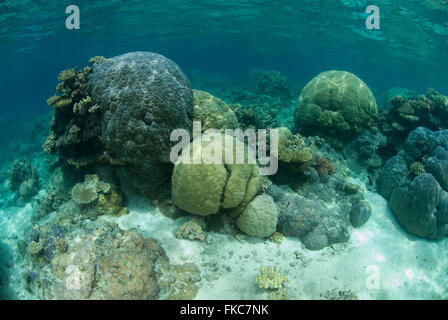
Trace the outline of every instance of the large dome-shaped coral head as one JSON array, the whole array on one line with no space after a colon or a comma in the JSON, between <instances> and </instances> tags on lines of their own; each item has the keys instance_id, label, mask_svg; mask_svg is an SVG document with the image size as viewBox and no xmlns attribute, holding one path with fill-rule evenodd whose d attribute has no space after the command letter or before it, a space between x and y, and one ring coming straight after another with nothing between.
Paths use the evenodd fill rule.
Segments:
<instances>
[{"instance_id":1,"label":"large dome-shaped coral head","mask_svg":"<svg viewBox=\"0 0 448 320\"><path fill-rule=\"evenodd\" d=\"M341 141L373 125L377 116L377 105L374 96L366 84L354 74L348 72L331 70L321 73L311 80L302 90L297 103L294 116L294 120L296 128L299 132L305 135L318 135L327 138L329 143L335 146L341 145Z\"/></svg>"},{"instance_id":2,"label":"large dome-shaped coral head","mask_svg":"<svg viewBox=\"0 0 448 320\"><path fill-rule=\"evenodd\" d=\"M149 52L131 52L109 59L103 63L94 65L93 70L88 80L88 88L95 102L100 105L103 116L102 121L101 136L106 148L114 152L121 161L128 164L121 169L121 176L133 189L146 193L150 190L155 190L169 179L172 166L169 157L172 144L170 140L170 134L173 129L183 128L191 131L193 112L193 98L191 86L187 78L179 67L175 63L161 55Z\"/></svg>"},{"instance_id":3,"label":"large dome-shaped coral head","mask_svg":"<svg viewBox=\"0 0 448 320\"><path fill-rule=\"evenodd\" d=\"M181 209L193 214L205 216L218 213L223 208L231 215L236 216L242 212L246 206L257 194L261 188L261 182L258 165L249 161L250 155L243 143L232 136L216 132L211 134L207 132L200 138L195 139L182 153L175 165L172 177L172 199L174 204ZM243 150L244 154L244 163L237 163L236 149ZM234 164L225 164L226 154L234 155ZM214 141L220 141L222 148L216 148ZM209 160L220 159L220 163ZM205 160L207 155L209 159ZM197 160L201 160L199 164Z\"/></svg>"}]
</instances>

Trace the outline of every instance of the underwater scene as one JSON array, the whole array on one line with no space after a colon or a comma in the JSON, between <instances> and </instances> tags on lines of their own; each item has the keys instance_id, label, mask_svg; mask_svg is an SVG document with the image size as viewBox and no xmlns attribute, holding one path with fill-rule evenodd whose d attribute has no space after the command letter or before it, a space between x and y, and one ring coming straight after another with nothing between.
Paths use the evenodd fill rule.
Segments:
<instances>
[{"instance_id":1,"label":"underwater scene","mask_svg":"<svg viewBox=\"0 0 448 320\"><path fill-rule=\"evenodd\" d=\"M0 0L0 293L1 300L443 300L448 299L448 4L446 0L153 0L69 0Z\"/></svg>"}]
</instances>

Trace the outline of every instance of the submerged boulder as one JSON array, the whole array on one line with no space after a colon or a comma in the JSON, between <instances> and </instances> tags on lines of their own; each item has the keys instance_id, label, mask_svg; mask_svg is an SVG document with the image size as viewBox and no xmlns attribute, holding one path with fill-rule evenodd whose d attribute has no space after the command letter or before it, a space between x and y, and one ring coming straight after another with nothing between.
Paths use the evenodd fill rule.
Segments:
<instances>
[{"instance_id":1,"label":"submerged boulder","mask_svg":"<svg viewBox=\"0 0 448 320\"><path fill-rule=\"evenodd\" d=\"M276 186L272 184L267 190L268 194L272 195L278 207L279 217L278 221L279 227L285 236L299 237L307 249L314 250L320 250L332 244L337 243L346 242L349 238L346 222L342 220L339 216L334 214L319 202L304 198L294 193L285 192Z\"/></svg>"},{"instance_id":2,"label":"submerged boulder","mask_svg":"<svg viewBox=\"0 0 448 320\"><path fill-rule=\"evenodd\" d=\"M379 191L389 202L391 209L400 225L409 232L420 237L431 239L440 239L448 235L448 192L447 186L448 136L448 130L436 131L434 132L426 128L420 127L410 133L405 143L403 150L387 161L380 174L378 183Z\"/></svg>"},{"instance_id":3,"label":"submerged boulder","mask_svg":"<svg viewBox=\"0 0 448 320\"><path fill-rule=\"evenodd\" d=\"M94 101L99 104L103 115L101 123L101 136L106 148L114 152L120 161L128 165L119 167L120 179L125 180L123 184L141 193L152 194L162 186L167 185L172 167L170 160L170 152L172 145L170 138L171 131L175 129L185 129L191 132L193 112L193 98L191 86L187 78L180 68L174 62L159 54L148 52L131 52L110 59L100 64L95 64L89 77L87 87Z\"/></svg>"}]
</instances>

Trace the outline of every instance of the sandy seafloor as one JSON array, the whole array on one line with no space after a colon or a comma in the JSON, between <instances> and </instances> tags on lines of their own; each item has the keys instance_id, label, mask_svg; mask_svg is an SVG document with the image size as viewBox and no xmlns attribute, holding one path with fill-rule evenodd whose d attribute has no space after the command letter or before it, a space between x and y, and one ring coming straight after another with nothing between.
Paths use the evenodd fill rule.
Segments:
<instances>
[{"instance_id":1,"label":"sandy seafloor","mask_svg":"<svg viewBox=\"0 0 448 320\"><path fill-rule=\"evenodd\" d=\"M146 197L131 197L128 207L131 213L121 217L100 217L111 222L116 222L123 230L136 229L145 237L156 238L165 250L172 263L193 262L201 271L201 279L196 299L266 299L269 292L258 287L254 280L261 266L277 266L283 275L287 275L290 280L286 285L291 299L325 299L330 291L354 292L359 299L445 299L448 294L448 239L437 241L428 241L409 235L398 226L385 199L376 193L365 190L365 196L372 207L372 216L363 227L350 230L351 238L347 243L334 245L319 251L312 251L305 249L298 238L285 237L280 245L262 239L254 238L241 234L237 236L212 232L207 232L207 240L203 242L177 239L174 235L174 231L190 217L183 217L173 220L165 216ZM13 207L4 211L0 210L0 232L3 236L1 240L13 250L18 250L17 243L18 237L28 225L32 209L31 204L21 208ZM22 272L26 266L15 260L11 269L9 286L19 299L36 299L22 288Z\"/></svg>"},{"instance_id":2,"label":"sandy seafloor","mask_svg":"<svg viewBox=\"0 0 448 320\"><path fill-rule=\"evenodd\" d=\"M109 221L118 223L119 227L124 230L135 229L145 237L151 237L157 239L165 250L172 263L193 262L201 271L201 279L196 299L266 299L269 292L258 287L254 280L261 266L277 266L283 275L287 275L291 281L286 286L291 299L325 299L330 291L352 292L360 299L443 299L447 297L448 289L448 239L435 242L416 238L403 231L397 224L389 208L386 200L377 194L366 190L364 195L372 207L372 216L363 227L350 230L351 236L349 242L328 247L320 251L311 251L303 248L300 239L285 237L280 245L261 239L249 237L242 234L237 236L208 232L206 242L176 239L173 232L189 218L183 217L173 220L165 216L147 198L141 197L130 198L129 205L130 214L120 217L100 217ZM22 208L11 208L5 211L0 211L0 234L4 235L2 241L16 251L18 236L29 223L32 207L28 204ZM19 299L36 299L22 288L22 273L25 267L17 261L12 269L9 285Z\"/></svg>"}]
</instances>

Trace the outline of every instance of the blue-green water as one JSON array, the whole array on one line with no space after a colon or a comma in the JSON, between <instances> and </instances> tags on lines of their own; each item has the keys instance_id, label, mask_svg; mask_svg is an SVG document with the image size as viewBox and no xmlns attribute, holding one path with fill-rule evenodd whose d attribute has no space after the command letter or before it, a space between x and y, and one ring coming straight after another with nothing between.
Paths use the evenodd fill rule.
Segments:
<instances>
[{"instance_id":1,"label":"blue-green water","mask_svg":"<svg viewBox=\"0 0 448 320\"><path fill-rule=\"evenodd\" d=\"M172 264L196 262L203 280L186 282L197 289L177 295L164 287L157 294L139 295L133 298L195 298L264 299L267 293L255 286L257 273L261 266L272 264L277 254L281 255L280 270L290 278L289 299L323 299L349 298L372 299L441 299L447 297L448 283L441 277L448 268L443 253L447 246L445 227L436 235L421 229L418 222L410 226L398 212L424 212L445 226L446 202L432 199L418 208L409 202L405 209L396 208L382 185L386 161L401 150L409 133L420 126L435 132L448 128L448 76L448 3L444 0L378 0L373 3L363 0L194 0L140 1L100 0L56 1L0 0L0 257L0 297L8 299L123 298L122 287L77 296L58 288L53 282L50 295L35 288L34 280L54 275L49 268L55 255L64 256L54 242L61 238L68 243L68 250L76 250L75 237L90 241L82 232L98 224L117 223L121 230L136 229L143 238L155 238L167 252ZM176 219L160 211L176 211L171 204L171 194L160 191L160 199L151 203L152 195L129 191L118 170L135 164L107 143L102 104L99 118L72 117L69 125L56 117L58 129L50 128L58 135L67 128L78 129L90 120L99 132L73 144L61 142L52 154L43 153L42 146L47 139L54 110L46 101L55 93L59 72L76 67L81 71L95 55L110 58L134 51L154 52L173 60L187 76L192 88L209 92L229 105L242 129L284 127L308 137L305 144L313 150L313 158L303 162L308 166L296 167L285 161L271 182L301 199L298 208L321 205L335 211L347 222L341 225L350 240L329 242L317 258L302 238L289 234L282 220L276 230L286 236L281 245L244 235L233 222L204 222L203 228L208 240L204 242L175 236L177 230L191 216L188 208ZM317 75L328 70L340 70L355 74L370 88L379 111L371 124L356 112L354 118L361 118L360 129L339 129L336 118L317 130L299 125L294 113L301 90ZM72 188L84 182L84 174L95 174L112 185L121 199L118 203L130 212L123 217L98 218L81 205L78 214L66 215L75 203ZM405 165L403 177L416 185L420 175L434 175L441 200L448 192L444 174L448 172L448 157L428 148ZM243 276L248 286L239 286L237 272L212 271L208 264L215 260L222 270L232 269L245 252L258 252ZM370 202L371 219L359 230L350 224L350 210L358 201ZM366 289L364 268L379 265L384 275L377 289ZM77 5L80 11L80 30L66 29L66 6ZM380 10L380 29L368 30L366 6L375 4ZM278 94L262 90L260 79L268 71L276 71L269 88L286 79ZM325 286L310 272L318 267L341 279ZM53 230L50 236L31 230L35 225ZM218 249L233 256L227 264L222 256L213 256ZM30 170L23 163L15 164L22 169L13 172L14 160L29 160ZM413 99L395 102L390 112L391 98L400 95ZM100 155L109 154L116 162L103 165ZM327 159L334 167L329 174L322 164L321 158ZM139 176L148 165L140 163L132 174ZM30 253L30 243L44 245L37 253ZM444 144L431 136L422 145ZM16 189L10 186L14 175L22 177ZM172 169L164 181L147 181L169 186ZM33 173L40 178L32 187L22 184L33 179ZM336 252L328 262L316 262L330 254L330 248ZM343 273L337 265L353 257ZM439 93L423 98L428 88L433 88ZM94 251L100 258L115 253ZM437 173L429 158L437 159ZM55 226L65 230L55 237ZM69 112L78 98L72 97ZM258 193L265 193L266 180ZM352 197L351 184L358 186ZM318 173L317 182L308 176ZM339 107L332 105L329 109L335 113ZM69 263L57 261L62 269ZM364 266L362 270L356 269L355 263ZM33 189L29 197L25 187ZM281 212L281 200L275 204ZM315 142L318 136L326 142ZM387 247L392 240L397 246ZM277 295L284 292L274 288Z\"/></svg>"}]
</instances>

